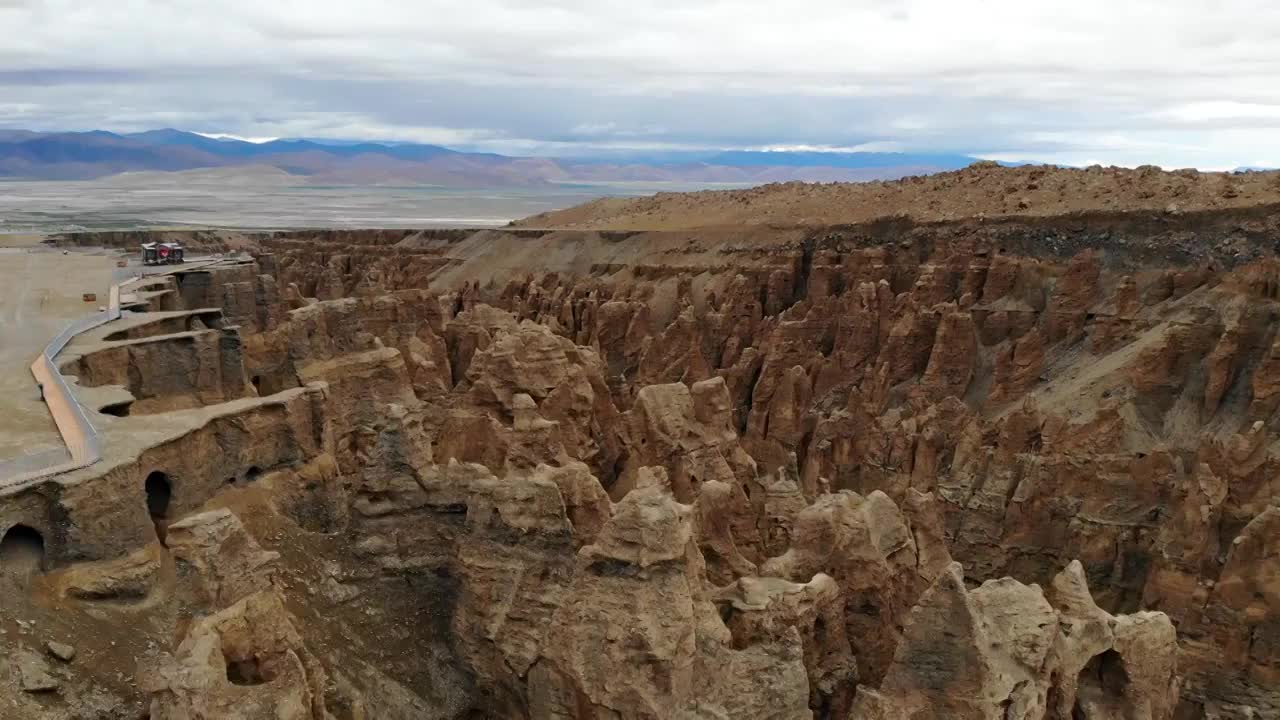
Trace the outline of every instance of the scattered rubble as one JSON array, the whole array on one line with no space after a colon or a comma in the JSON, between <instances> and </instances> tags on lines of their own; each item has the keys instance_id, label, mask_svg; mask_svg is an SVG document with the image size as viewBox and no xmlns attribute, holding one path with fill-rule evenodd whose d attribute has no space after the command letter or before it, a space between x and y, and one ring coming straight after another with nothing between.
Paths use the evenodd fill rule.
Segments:
<instances>
[{"instance_id":1,"label":"scattered rubble","mask_svg":"<svg viewBox=\"0 0 1280 720\"><path fill-rule=\"evenodd\" d=\"M63 662L71 662L76 657L76 650L74 646L54 641L49 641L46 645L46 649L50 655Z\"/></svg>"}]
</instances>

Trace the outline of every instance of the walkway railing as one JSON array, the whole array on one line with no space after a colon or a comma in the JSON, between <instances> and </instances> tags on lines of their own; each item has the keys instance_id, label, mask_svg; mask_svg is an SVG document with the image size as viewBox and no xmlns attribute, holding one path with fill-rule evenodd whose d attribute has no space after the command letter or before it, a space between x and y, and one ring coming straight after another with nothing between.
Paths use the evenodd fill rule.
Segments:
<instances>
[{"instance_id":1,"label":"walkway railing","mask_svg":"<svg viewBox=\"0 0 1280 720\"><path fill-rule=\"evenodd\" d=\"M221 256L210 259L195 260L182 266L168 267L150 274L143 272L112 284L106 309L71 323L49 343L32 364L30 370L42 392L43 399L49 408L66 448L36 453L0 463L0 492L49 476L68 472L92 465L102 458L102 441L85 408L78 400L55 363L55 358L75 336L121 317L122 287L139 282L147 277L193 269L218 262ZM116 278L121 278L124 271L117 270Z\"/></svg>"},{"instance_id":2,"label":"walkway railing","mask_svg":"<svg viewBox=\"0 0 1280 720\"><path fill-rule=\"evenodd\" d=\"M0 490L51 475L63 473L89 466L101 459L102 447L100 436L90 420L86 410L76 397L55 363L55 359L72 339L80 334L121 317L121 282L111 285L107 309L72 322L48 343L43 351L31 365L30 370L52 415L66 449L52 450L0 463Z\"/></svg>"}]
</instances>

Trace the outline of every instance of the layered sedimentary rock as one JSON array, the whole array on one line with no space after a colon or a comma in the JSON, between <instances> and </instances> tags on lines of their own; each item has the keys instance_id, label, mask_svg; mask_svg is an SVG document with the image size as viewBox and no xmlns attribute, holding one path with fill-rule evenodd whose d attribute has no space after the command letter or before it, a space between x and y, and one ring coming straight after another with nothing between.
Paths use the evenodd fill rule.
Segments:
<instances>
[{"instance_id":1,"label":"layered sedimentary rock","mask_svg":"<svg viewBox=\"0 0 1280 720\"><path fill-rule=\"evenodd\" d=\"M72 350L80 391L101 402L132 397L134 413L100 419L119 455L97 467L0 497L0 531L42 542L7 610L51 629L13 635L16 657L73 636L77 617L108 641L85 640L79 656L143 666L141 689L98 672L92 660L26 673L49 696L21 691L21 668L0 672L25 704L55 718L94 699L167 717L436 718L1268 718L1280 713L1276 570L1276 321L1280 316L1280 264L1268 258L1191 265L1150 238L1193 237L1221 220L1170 217L1153 229L1132 218L916 226L887 223L841 228L716 230L628 235L558 232L289 234L260 241L255 261L202 269L156 296L152 332L133 319ZM175 326L169 312L216 308L199 329ZM140 630L137 644L112 635L125 607Z\"/></svg>"},{"instance_id":2,"label":"layered sedimentary rock","mask_svg":"<svg viewBox=\"0 0 1280 720\"><path fill-rule=\"evenodd\" d=\"M1170 718L1177 693L1174 673L1177 651L1175 631L1167 616L1154 612L1116 618L1094 606L1078 563L1074 563L1053 581L1048 597L1036 586L1026 586L1010 578L987 582L973 590L966 589L960 567L954 564L943 570L909 615L903 637L880 687L860 691L851 717L873 719L932 717L987 719L1028 718Z\"/></svg>"},{"instance_id":3,"label":"layered sedimentary rock","mask_svg":"<svg viewBox=\"0 0 1280 720\"><path fill-rule=\"evenodd\" d=\"M197 514L171 526L170 543L176 562L192 568L197 589L211 614L191 620L172 655L163 659L144 679L152 698L149 716L171 720L193 720L197 718L323 720L329 716L324 705L325 672L307 647L273 582L271 566L279 554L263 552L233 513L223 510Z\"/></svg>"}]
</instances>

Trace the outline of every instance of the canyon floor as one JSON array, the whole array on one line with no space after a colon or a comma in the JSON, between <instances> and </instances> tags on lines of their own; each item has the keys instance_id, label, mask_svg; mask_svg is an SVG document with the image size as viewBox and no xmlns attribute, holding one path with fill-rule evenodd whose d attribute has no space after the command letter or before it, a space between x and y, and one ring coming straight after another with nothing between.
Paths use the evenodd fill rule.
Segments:
<instances>
[{"instance_id":1,"label":"canyon floor","mask_svg":"<svg viewBox=\"0 0 1280 720\"><path fill-rule=\"evenodd\" d=\"M86 468L0 487L0 718L139 720L682 719L1256 720L1280 718L1280 215L1278 175L979 167L953 173L866 185L799 185L601 201L491 229L121 232L49 236L50 259L90 256L150 239L181 239L191 252L235 255L146 280L131 289L121 318L77 336L56 359L103 441L102 459Z\"/></svg>"}]
</instances>

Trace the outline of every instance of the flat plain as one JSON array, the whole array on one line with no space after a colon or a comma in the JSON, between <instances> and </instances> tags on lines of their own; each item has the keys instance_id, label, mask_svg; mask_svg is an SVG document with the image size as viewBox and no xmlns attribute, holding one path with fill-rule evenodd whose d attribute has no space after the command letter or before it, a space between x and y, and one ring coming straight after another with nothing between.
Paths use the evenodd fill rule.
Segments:
<instances>
[{"instance_id":1,"label":"flat plain","mask_svg":"<svg viewBox=\"0 0 1280 720\"><path fill-rule=\"evenodd\" d=\"M490 227L504 225L515 219L566 208L603 196L628 197L664 190L691 190L709 186L661 183L638 184L554 185L519 188L448 188L429 186L316 186L286 174L219 170L175 173L129 173L93 181L0 181L0 233L151 228L214 227L245 229L454 227Z\"/></svg>"}]
</instances>

